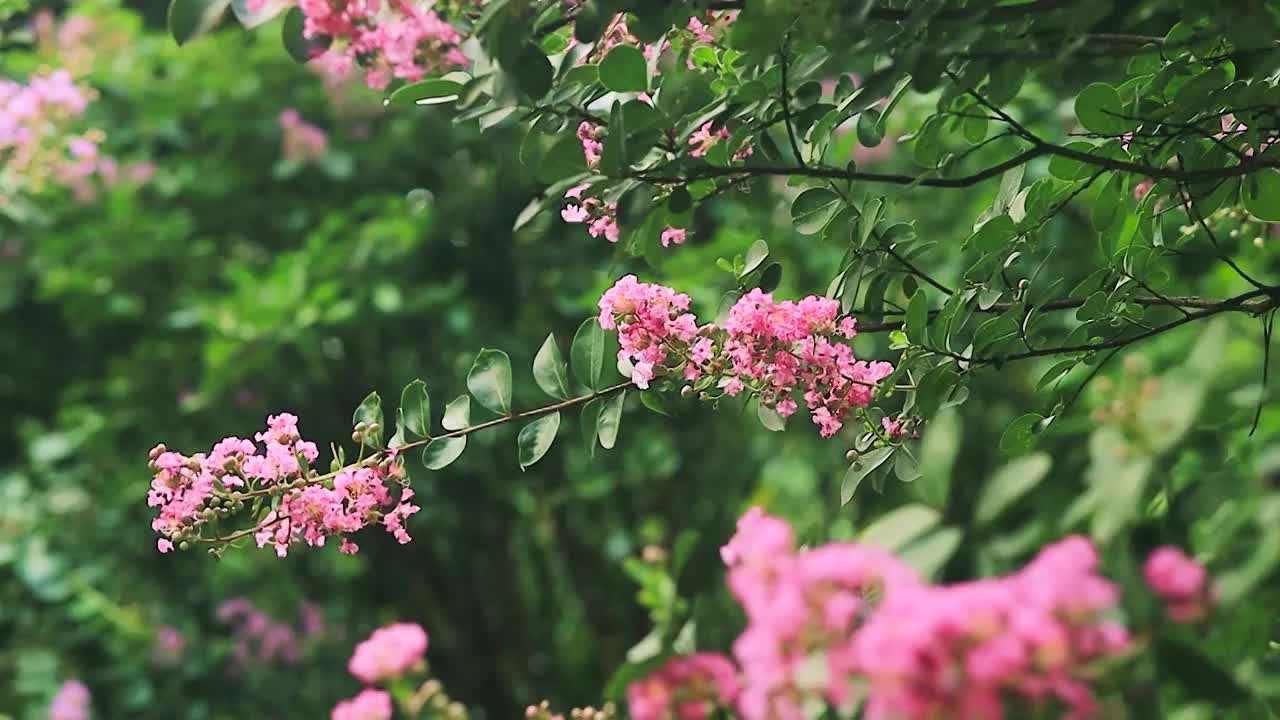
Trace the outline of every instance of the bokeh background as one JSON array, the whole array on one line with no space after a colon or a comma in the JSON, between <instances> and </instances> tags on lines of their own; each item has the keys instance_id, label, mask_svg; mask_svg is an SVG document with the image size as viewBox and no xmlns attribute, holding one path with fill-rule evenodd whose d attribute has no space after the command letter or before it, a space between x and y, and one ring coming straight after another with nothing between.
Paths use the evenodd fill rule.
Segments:
<instances>
[{"instance_id":1,"label":"bokeh background","mask_svg":"<svg viewBox=\"0 0 1280 720\"><path fill-rule=\"evenodd\" d=\"M548 213L514 232L515 220L543 187L519 158L521 135L513 128L481 131L437 108L390 109L360 84L329 81L288 59L275 24L247 33L231 24L180 49L164 32L164 2L91 0L10 19L0 64L6 77L63 67L98 93L82 122L105 133L102 147L138 176L81 192L50 186L0 215L0 716L41 719L57 686L73 677L87 684L101 718L319 718L360 687L344 670L352 645L383 622L415 620L429 629L431 671L478 716L499 718L548 696L561 706L597 702L612 672L652 625L623 563L649 545L668 547L686 530L698 537L680 592L706 595L696 612L700 644L726 647L741 621L725 594L717 550L748 503L763 503L792 520L806 541L848 537L866 515L931 489L895 485L839 507L846 444L820 441L804 422L784 433L767 433L742 407L675 403L668 418L629 403L617 449L587 452L572 421L546 459L521 473L510 428L473 436L471 452L440 474L410 466L423 511L411 521L411 545L370 532L353 558L328 548L277 559L270 550L240 549L218 560L195 552L160 555L149 527L147 450L158 442L190 453L261 428L267 413L294 411L305 436L323 445L350 435L350 412L372 388L392 398L407 381L421 376L439 403L461 392L466 371L479 347L505 348L517 369L516 403L527 408L545 403L527 369L548 331L566 344L603 289L627 271L689 291L701 311L711 315L734 279L715 265L763 236L786 269L780 296L821 292L844 250L792 231L783 186L762 184L704 207L685 246L633 257ZM1090 464L1088 435L1106 424L1130 432L1160 432L1134 420L1162 383L1178 382L1190 430L1161 462L1166 483L1218 475L1226 500L1236 478L1264 476L1280 464L1280 407L1264 405L1258 433L1246 435L1262 392L1256 326L1224 318L1196 333L1170 334L1127 355L1063 417L1041 446L1054 458L1051 476L1008 524L1019 533L987 538L973 528L942 576L963 577L1007 568L1056 533L1050 523L1022 521L1052 515L1078 493ZM1042 406L1035 384L1052 359L980 375L966 402L931 425L923 449L930 482L950 485L949 517L965 522L977 487L1002 464L998 440L1011 419ZM902 197L897 212L916 218L919 235L949 236L990 202L991 187L966 192ZM1218 268L1194 263L1178 269L1211 295L1231 282ZM1050 228L1067 248L1089 219L1067 213ZM863 164L909 165L888 146ZM863 354L887 353L883 338L859 339Z\"/></svg>"}]
</instances>

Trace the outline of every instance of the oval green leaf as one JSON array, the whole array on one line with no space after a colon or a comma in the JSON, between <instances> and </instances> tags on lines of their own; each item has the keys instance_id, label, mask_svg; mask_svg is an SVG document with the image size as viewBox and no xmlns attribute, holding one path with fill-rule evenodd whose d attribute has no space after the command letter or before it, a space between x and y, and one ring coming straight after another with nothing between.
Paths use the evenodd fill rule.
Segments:
<instances>
[{"instance_id":1,"label":"oval green leaf","mask_svg":"<svg viewBox=\"0 0 1280 720\"><path fill-rule=\"evenodd\" d=\"M510 359L504 351L493 349L481 349L467 377L467 388L480 404L499 415L509 415L511 410L512 378Z\"/></svg>"},{"instance_id":2,"label":"oval green leaf","mask_svg":"<svg viewBox=\"0 0 1280 720\"><path fill-rule=\"evenodd\" d=\"M561 418L559 412L555 412L537 419L522 428L517 438L519 463L522 470L532 465L542 458L551 447L559 430Z\"/></svg>"}]
</instances>

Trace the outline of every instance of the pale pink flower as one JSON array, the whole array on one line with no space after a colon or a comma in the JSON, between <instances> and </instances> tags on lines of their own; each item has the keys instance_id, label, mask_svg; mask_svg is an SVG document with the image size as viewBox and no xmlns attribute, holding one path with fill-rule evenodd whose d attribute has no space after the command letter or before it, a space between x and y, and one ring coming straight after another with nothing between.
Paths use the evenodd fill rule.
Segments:
<instances>
[{"instance_id":1,"label":"pale pink flower","mask_svg":"<svg viewBox=\"0 0 1280 720\"><path fill-rule=\"evenodd\" d=\"M49 708L49 720L88 720L90 716L90 709L91 697L88 688L82 683L77 680L68 680L61 685L54 698Z\"/></svg>"},{"instance_id":2,"label":"pale pink flower","mask_svg":"<svg viewBox=\"0 0 1280 720\"><path fill-rule=\"evenodd\" d=\"M428 636L421 626L413 623L397 623L377 629L369 638L357 645L348 665L351 674L367 684L373 684L401 676L423 660L428 646Z\"/></svg>"},{"instance_id":3,"label":"pale pink flower","mask_svg":"<svg viewBox=\"0 0 1280 720\"><path fill-rule=\"evenodd\" d=\"M1151 590L1165 601L1169 617L1176 622L1192 622L1200 620L1208 613L1213 601L1213 594L1208 581L1208 573L1203 565L1174 546L1161 546L1150 555L1144 566L1144 577Z\"/></svg>"},{"instance_id":4,"label":"pale pink flower","mask_svg":"<svg viewBox=\"0 0 1280 720\"><path fill-rule=\"evenodd\" d=\"M390 694L382 690L367 688L353 698L339 702L333 709L331 715L331 720L390 720L393 716L393 706Z\"/></svg>"}]
</instances>

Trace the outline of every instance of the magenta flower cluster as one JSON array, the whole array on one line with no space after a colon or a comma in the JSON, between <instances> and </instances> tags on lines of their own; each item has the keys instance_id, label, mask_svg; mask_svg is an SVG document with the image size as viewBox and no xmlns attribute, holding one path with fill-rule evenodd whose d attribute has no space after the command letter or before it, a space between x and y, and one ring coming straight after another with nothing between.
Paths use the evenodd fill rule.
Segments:
<instances>
[{"instance_id":1,"label":"magenta flower cluster","mask_svg":"<svg viewBox=\"0 0 1280 720\"><path fill-rule=\"evenodd\" d=\"M336 76L345 76L358 64L365 68L367 84L373 88L385 88L393 78L416 82L430 73L442 73L453 67L466 67L468 60L459 47L464 39L459 32L426 5L408 0L299 0L299 6L305 18L304 35L308 38L327 37L333 39L330 48L318 56L318 61L325 70ZM260 5L267 0L250 0Z\"/></svg>"},{"instance_id":2,"label":"magenta flower cluster","mask_svg":"<svg viewBox=\"0 0 1280 720\"><path fill-rule=\"evenodd\" d=\"M661 285L642 283L630 274L617 282L599 301L599 322L604 329L619 331L619 359L631 363L633 383L644 389L661 372L679 373L683 380L703 385L714 380L726 395L734 396L750 388L764 405L784 416L792 416L799 406L792 395L799 392L824 437L834 436L855 409L868 405L879 382L894 372L892 363L858 361L846 341L857 333L853 318L840 318L838 302L813 295L798 301L777 301L757 288L735 302L722 329L710 324L699 326L689 307L688 296Z\"/></svg>"},{"instance_id":3,"label":"magenta flower cluster","mask_svg":"<svg viewBox=\"0 0 1280 720\"><path fill-rule=\"evenodd\" d=\"M632 684L627 695L636 720L706 717L710 704L734 708L744 720L809 717L808 709L828 704L847 710L862 701L867 719L1002 718L1010 708L1034 709L1059 703L1077 718L1095 717L1100 709L1087 679L1098 662L1129 652L1132 643L1125 627L1110 619L1120 599L1116 586L1098 574L1099 556L1089 540L1074 536L1044 548L1026 568L1008 576L940 587L923 582L913 570L882 549L854 543L834 543L797 550L791 525L754 507L739 520L737 533L722 549L729 588L745 610L748 624L732 647L737 670L724 658L710 654L676 659L652 675Z\"/></svg>"},{"instance_id":4,"label":"magenta flower cluster","mask_svg":"<svg viewBox=\"0 0 1280 720\"><path fill-rule=\"evenodd\" d=\"M429 637L421 626L413 623L395 623L375 630L371 636L357 645L347 666L353 676L370 686L398 679L407 673L422 668ZM391 720L393 710L391 697L386 691L372 687L368 687L353 698L339 702L331 712L331 720Z\"/></svg>"},{"instance_id":5,"label":"magenta flower cluster","mask_svg":"<svg viewBox=\"0 0 1280 720\"><path fill-rule=\"evenodd\" d=\"M1164 601L1169 618L1176 622L1194 622L1205 618L1213 603L1213 591L1208 580L1208 573L1203 565L1177 548L1163 545L1151 554L1144 566L1144 577L1151 590Z\"/></svg>"},{"instance_id":6,"label":"magenta flower cluster","mask_svg":"<svg viewBox=\"0 0 1280 720\"><path fill-rule=\"evenodd\" d=\"M341 538L341 552L354 554L359 547L346 536L372 524L381 524L403 544L411 540L403 522L420 509L409 501L414 492L405 486L396 497L391 488L403 479L403 466L394 464L348 467L334 474L330 482L314 474L309 465L319 457L316 445L300 438L295 415L283 413L269 417L266 431L255 434L255 441L229 436L215 445L210 452L188 457L159 445L151 451L151 467L156 471L148 496L148 505L159 509L151 527L162 536L156 544L162 553L200 537L203 527L225 515L240 512L246 500L276 495L280 503L256 524L251 533L260 548L270 544L281 558L294 543L323 546L331 535Z\"/></svg>"}]
</instances>

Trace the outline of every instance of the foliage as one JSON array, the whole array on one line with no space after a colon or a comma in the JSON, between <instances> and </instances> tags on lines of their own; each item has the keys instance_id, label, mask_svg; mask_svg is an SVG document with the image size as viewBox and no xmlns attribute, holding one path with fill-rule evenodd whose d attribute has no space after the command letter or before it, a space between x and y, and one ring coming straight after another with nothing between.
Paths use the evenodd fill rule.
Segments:
<instances>
[{"instance_id":1,"label":"foliage","mask_svg":"<svg viewBox=\"0 0 1280 720\"><path fill-rule=\"evenodd\" d=\"M3 207L0 298L6 309L0 401L11 419L1 452L0 601L2 709L37 718L63 679L83 679L101 716L317 716L360 688L340 672L349 645L324 634L301 650L300 670L268 665L242 675L242 693L219 691L236 643L214 608L244 594L287 623L310 597L349 640L386 621L419 621L432 632L431 662L452 696L479 713L506 714L550 696L555 706L616 701L645 681L679 685L691 671L670 657L729 650L743 625L717 552L751 504L788 518L798 542L819 547L854 540L888 549L927 581L1016 578L1039 549L1074 533L1090 536L1121 599L1107 611L1135 634L1133 649L1087 668L1106 712L1148 717L1271 717L1280 710L1275 608L1280 599L1280 410L1267 377L1280 263L1270 223L1280 221L1276 34L1280 13L1271 3L1146 1L656 2L529 0L436 3L428 22L396 5L380 18L414 39L361 50L370 26L319 19L317 4L177 1L142 14L102 1L75 6L56 26L88 18L92 41L48 31L26 14L5 21L5 39L36 29L30 48L4 53L5 73L25 82L43 66L65 67L99 95L76 123L105 130L104 153L156 166L144 183L36 188ZM161 536L220 556L155 554L140 458L157 439L191 452L255 427L281 407L298 414L305 437L335 439L323 462L236 489L222 470L200 513ZM280 517L280 501L359 469L404 482L418 507L408 546L363 532L359 555L231 549ZM845 347L835 322L857 319L849 356L892 362L891 373L856 380L870 389L833 428L821 403L778 381L777 345ZM1179 617L1142 564L1161 545L1181 546L1208 568L1215 594ZM797 335L734 330L734 316L763 292L835 309ZM598 299L628 272L639 276L660 313ZM171 625L188 640L181 661L167 665L154 648ZM336 77L353 62L374 91Z\"/></svg>"}]
</instances>

